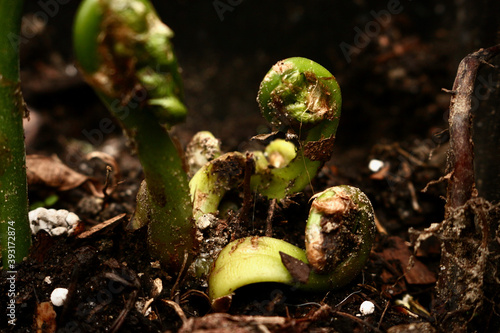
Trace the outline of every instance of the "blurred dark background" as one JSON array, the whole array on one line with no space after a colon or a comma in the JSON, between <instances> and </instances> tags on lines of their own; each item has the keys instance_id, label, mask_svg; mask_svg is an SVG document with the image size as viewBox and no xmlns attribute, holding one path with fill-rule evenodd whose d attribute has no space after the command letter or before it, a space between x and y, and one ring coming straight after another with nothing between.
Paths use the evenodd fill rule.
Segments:
<instances>
[{"instance_id":1,"label":"blurred dark background","mask_svg":"<svg viewBox=\"0 0 500 333\"><path fill-rule=\"evenodd\" d=\"M197 130L207 129L222 139L224 150L247 149L249 137L269 130L259 111L255 100L260 81L273 64L281 59L293 56L308 57L320 63L337 77L343 93L343 107L336 145L335 163L347 165L356 161L366 162L373 145L381 143L408 142L415 140L436 140L434 134L446 128L449 95L441 90L452 86L459 61L470 52L499 43L499 24L500 2L491 0L390 1L254 1L248 0L178 1L153 1L158 13L175 32L174 43L185 83L185 94L190 113L186 123L177 127L176 134L184 145ZM72 21L80 0L41 0L26 2L21 59L23 90L28 105L38 112L44 124L42 132L47 133L28 143L28 151L55 150L64 142L61 137L88 141L81 130L97 128L101 119L109 114L74 69L71 43Z\"/></svg>"}]
</instances>

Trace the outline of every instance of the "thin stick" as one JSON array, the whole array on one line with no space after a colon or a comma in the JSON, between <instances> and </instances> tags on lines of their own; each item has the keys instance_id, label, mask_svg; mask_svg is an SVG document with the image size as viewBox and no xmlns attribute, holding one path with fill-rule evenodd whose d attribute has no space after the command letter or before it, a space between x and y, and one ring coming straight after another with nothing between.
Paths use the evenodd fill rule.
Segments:
<instances>
[{"instance_id":1,"label":"thin stick","mask_svg":"<svg viewBox=\"0 0 500 333\"><path fill-rule=\"evenodd\" d=\"M181 281L181 276L182 278L185 268L186 270L186 266L188 259L189 255L187 251L185 251L184 254L184 259L180 270L176 280L172 288L170 298L173 299L178 291L178 287Z\"/></svg>"},{"instance_id":2,"label":"thin stick","mask_svg":"<svg viewBox=\"0 0 500 333\"><path fill-rule=\"evenodd\" d=\"M269 237L272 237L273 231L272 225L272 221L274 216L274 212L276 207L276 199L272 199L269 206L268 211L266 222L266 226L265 235Z\"/></svg>"},{"instance_id":3,"label":"thin stick","mask_svg":"<svg viewBox=\"0 0 500 333\"><path fill-rule=\"evenodd\" d=\"M88 230L80 234L75 238L79 239L84 239L89 237L109 226L114 224L119 221L126 216L126 213L122 213L108 220L98 224L94 226Z\"/></svg>"},{"instance_id":4,"label":"thin stick","mask_svg":"<svg viewBox=\"0 0 500 333\"><path fill-rule=\"evenodd\" d=\"M386 313L389 307L390 302L389 299L386 303L386 305L381 316L378 324L378 328L380 329L382 323Z\"/></svg>"},{"instance_id":5,"label":"thin stick","mask_svg":"<svg viewBox=\"0 0 500 333\"><path fill-rule=\"evenodd\" d=\"M128 281L124 280L125 286L130 286L134 288L125 304L125 305L116 319L113 323L109 330L113 333L118 332L124 323L126 318L131 310L133 309L137 299L139 293L140 283L137 277L134 272L133 279L133 283L129 283ZM122 281L119 282L122 283Z\"/></svg>"}]
</instances>

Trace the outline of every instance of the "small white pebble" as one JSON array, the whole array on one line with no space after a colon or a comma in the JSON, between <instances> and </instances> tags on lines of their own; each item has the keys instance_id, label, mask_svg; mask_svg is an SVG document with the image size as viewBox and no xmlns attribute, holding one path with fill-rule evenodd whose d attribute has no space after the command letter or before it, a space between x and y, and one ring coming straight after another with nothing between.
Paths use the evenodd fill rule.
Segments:
<instances>
[{"instance_id":1,"label":"small white pebble","mask_svg":"<svg viewBox=\"0 0 500 333\"><path fill-rule=\"evenodd\" d=\"M196 222L197 227L201 230L203 230L209 227L215 223L217 223L217 217L212 214L208 213L210 214L205 214L199 217L197 221Z\"/></svg>"},{"instance_id":2,"label":"small white pebble","mask_svg":"<svg viewBox=\"0 0 500 333\"><path fill-rule=\"evenodd\" d=\"M362 315L368 315L372 314L375 310L375 305L370 301L365 301L361 304L360 309L360 311Z\"/></svg>"},{"instance_id":3,"label":"small white pebble","mask_svg":"<svg viewBox=\"0 0 500 333\"><path fill-rule=\"evenodd\" d=\"M71 76L76 76L78 72L77 68L72 64L66 66L64 71L66 75Z\"/></svg>"},{"instance_id":4,"label":"small white pebble","mask_svg":"<svg viewBox=\"0 0 500 333\"><path fill-rule=\"evenodd\" d=\"M372 159L369 163L368 168L373 172L377 172L384 166L384 162L380 160L376 159Z\"/></svg>"},{"instance_id":5,"label":"small white pebble","mask_svg":"<svg viewBox=\"0 0 500 333\"><path fill-rule=\"evenodd\" d=\"M52 283L51 278L50 276L46 276L44 279L44 282L48 284L51 284Z\"/></svg>"},{"instance_id":6,"label":"small white pebble","mask_svg":"<svg viewBox=\"0 0 500 333\"><path fill-rule=\"evenodd\" d=\"M44 230L52 236L58 236L67 234L71 235L80 220L78 216L75 214L63 209L58 210L52 209L46 209L42 207L29 212L29 218L32 234L36 234L39 230Z\"/></svg>"},{"instance_id":7,"label":"small white pebble","mask_svg":"<svg viewBox=\"0 0 500 333\"><path fill-rule=\"evenodd\" d=\"M53 290L51 294L50 299L53 305L58 307L63 305L66 299L68 293L68 289L64 288L57 288Z\"/></svg>"}]
</instances>

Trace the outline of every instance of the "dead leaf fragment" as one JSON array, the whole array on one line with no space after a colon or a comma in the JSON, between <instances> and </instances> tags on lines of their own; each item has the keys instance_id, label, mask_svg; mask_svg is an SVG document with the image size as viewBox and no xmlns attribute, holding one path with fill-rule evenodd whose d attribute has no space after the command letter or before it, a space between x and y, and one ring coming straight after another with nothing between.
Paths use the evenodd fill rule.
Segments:
<instances>
[{"instance_id":1,"label":"dead leaf fragment","mask_svg":"<svg viewBox=\"0 0 500 333\"><path fill-rule=\"evenodd\" d=\"M256 141L263 144L267 144L272 141L278 138L281 138L283 134L278 131L275 131L270 133L264 134L259 134L252 137L251 140Z\"/></svg>"},{"instance_id":2,"label":"dead leaf fragment","mask_svg":"<svg viewBox=\"0 0 500 333\"><path fill-rule=\"evenodd\" d=\"M57 325L56 324L56 313L53 308L52 304L49 302L43 302L38 304L36 310L35 319L36 333L49 333L56 332Z\"/></svg>"},{"instance_id":3,"label":"dead leaf fragment","mask_svg":"<svg viewBox=\"0 0 500 333\"><path fill-rule=\"evenodd\" d=\"M27 173L28 183L31 185L43 185L55 188L60 191L66 191L77 187L81 185L90 178L73 170L61 162L58 158L39 155L28 155L26 158Z\"/></svg>"},{"instance_id":4,"label":"dead leaf fragment","mask_svg":"<svg viewBox=\"0 0 500 333\"><path fill-rule=\"evenodd\" d=\"M86 184L92 195L99 197L104 197L103 188L103 184L101 184L95 179L77 172L67 166L55 156L50 157L41 155L27 155L26 159L27 175L28 185L41 185L53 188L59 191L67 191Z\"/></svg>"},{"instance_id":5,"label":"dead leaf fragment","mask_svg":"<svg viewBox=\"0 0 500 333\"><path fill-rule=\"evenodd\" d=\"M408 269L412 255L412 251L409 249L404 240L399 237L393 236L388 239L393 243L392 247L385 248L380 254L386 261L394 264L398 262L400 267L396 267L396 269L400 268L404 270L404 276L406 281L410 284L432 284L436 282L436 275L428 269L422 262L417 259L414 259L412 268Z\"/></svg>"},{"instance_id":6,"label":"dead leaf fragment","mask_svg":"<svg viewBox=\"0 0 500 333\"><path fill-rule=\"evenodd\" d=\"M306 263L287 254L280 251L280 254L282 262L285 267L289 272L292 276L294 280L304 284L308 282L309 276L311 269Z\"/></svg>"},{"instance_id":7,"label":"dead leaf fragment","mask_svg":"<svg viewBox=\"0 0 500 333\"><path fill-rule=\"evenodd\" d=\"M332 136L328 138L324 138L317 141L310 141L305 144L304 151L304 155L312 161L318 161L325 162L330 160L333 150L334 142L336 137L332 135Z\"/></svg>"}]
</instances>

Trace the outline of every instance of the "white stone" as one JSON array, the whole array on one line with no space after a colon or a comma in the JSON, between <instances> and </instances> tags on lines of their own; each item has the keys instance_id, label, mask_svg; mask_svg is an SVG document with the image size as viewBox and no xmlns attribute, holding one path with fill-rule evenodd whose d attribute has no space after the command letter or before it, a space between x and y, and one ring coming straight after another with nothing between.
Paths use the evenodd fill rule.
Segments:
<instances>
[{"instance_id":1,"label":"white stone","mask_svg":"<svg viewBox=\"0 0 500 333\"><path fill-rule=\"evenodd\" d=\"M360 311L362 315L368 315L372 314L375 310L375 305L370 301L365 301L361 304L360 309Z\"/></svg>"},{"instance_id":2,"label":"white stone","mask_svg":"<svg viewBox=\"0 0 500 333\"><path fill-rule=\"evenodd\" d=\"M384 162L380 160L376 159L372 159L369 163L368 167L372 172L376 172L380 170L384 165Z\"/></svg>"},{"instance_id":3,"label":"white stone","mask_svg":"<svg viewBox=\"0 0 500 333\"><path fill-rule=\"evenodd\" d=\"M58 210L52 209L46 209L42 207L29 212L29 218L32 234L36 234L39 230L44 230L52 236L58 236L67 234L70 235L80 220L80 218L75 214L63 209Z\"/></svg>"},{"instance_id":4,"label":"white stone","mask_svg":"<svg viewBox=\"0 0 500 333\"><path fill-rule=\"evenodd\" d=\"M55 288L52 292L50 298L51 301L53 305L58 307L63 305L66 299L68 293L68 289L64 288Z\"/></svg>"}]
</instances>

